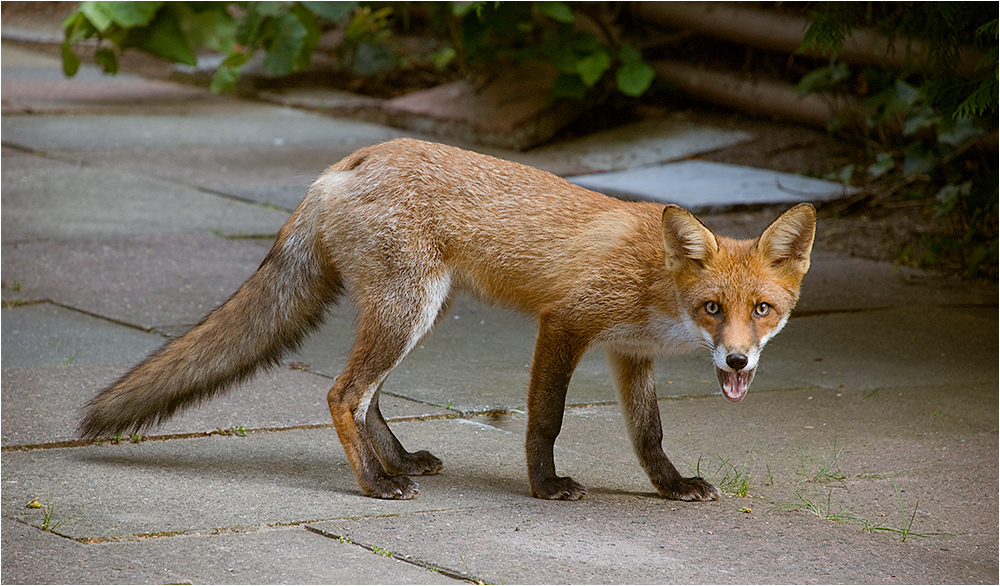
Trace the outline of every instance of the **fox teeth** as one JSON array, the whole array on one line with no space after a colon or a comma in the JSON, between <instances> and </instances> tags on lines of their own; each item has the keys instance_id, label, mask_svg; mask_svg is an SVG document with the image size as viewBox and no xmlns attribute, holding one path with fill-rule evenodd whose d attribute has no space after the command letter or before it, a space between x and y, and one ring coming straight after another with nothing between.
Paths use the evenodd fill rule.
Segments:
<instances>
[{"instance_id":1,"label":"fox teeth","mask_svg":"<svg viewBox=\"0 0 1000 586\"><path fill-rule=\"evenodd\" d=\"M743 399L747 392L755 374L755 369L736 371L732 372L717 368L717 376L724 395L727 399L733 402L737 402Z\"/></svg>"}]
</instances>

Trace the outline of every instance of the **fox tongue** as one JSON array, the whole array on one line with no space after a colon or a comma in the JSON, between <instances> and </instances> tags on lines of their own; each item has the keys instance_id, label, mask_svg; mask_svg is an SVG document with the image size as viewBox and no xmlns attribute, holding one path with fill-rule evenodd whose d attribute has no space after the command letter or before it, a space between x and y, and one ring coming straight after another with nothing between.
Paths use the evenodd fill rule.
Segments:
<instances>
[{"instance_id":1,"label":"fox tongue","mask_svg":"<svg viewBox=\"0 0 1000 586\"><path fill-rule=\"evenodd\" d=\"M748 390L755 373L755 369L744 370L732 372L717 368L717 376L724 395L729 401L736 402L742 400Z\"/></svg>"}]
</instances>

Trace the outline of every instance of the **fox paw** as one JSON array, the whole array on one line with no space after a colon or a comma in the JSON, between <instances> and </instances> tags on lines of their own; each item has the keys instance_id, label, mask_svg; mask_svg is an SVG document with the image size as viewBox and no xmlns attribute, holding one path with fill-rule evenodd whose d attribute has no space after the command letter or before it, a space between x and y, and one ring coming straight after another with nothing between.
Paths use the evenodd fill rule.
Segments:
<instances>
[{"instance_id":1,"label":"fox paw","mask_svg":"<svg viewBox=\"0 0 1000 586\"><path fill-rule=\"evenodd\" d=\"M586 488L569 477L551 477L532 483L531 489L533 497L552 500L568 500L573 501L578 500L587 494Z\"/></svg>"},{"instance_id":2,"label":"fox paw","mask_svg":"<svg viewBox=\"0 0 1000 586\"><path fill-rule=\"evenodd\" d=\"M429 452L423 450L416 452L407 454L404 458L400 472L405 475L433 475L439 473L443 466L442 461Z\"/></svg>"},{"instance_id":3,"label":"fox paw","mask_svg":"<svg viewBox=\"0 0 1000 586\"><path fill-rule=\"evenodd\" d=\"M374 498L394 500L407 500L416 497L419 491L419 484L404 475L398 475L396 476L384 476L374 479L371 485L362 487L363 491L366 495Z\"/></svg>"},{"instance_id":4,"label":"fox paw","mask_svg":"<svg viewBox=\"0 0 1000 586\"><path fill-rule=\"evenodd\" d=\"M687 501L708 501L717 500L720 495L719 490L711 484L702 478L698 477L692 478L680 478L665 486L658 487L658 491L661 497L669 499Z\"/></svg>"}]
</instances>

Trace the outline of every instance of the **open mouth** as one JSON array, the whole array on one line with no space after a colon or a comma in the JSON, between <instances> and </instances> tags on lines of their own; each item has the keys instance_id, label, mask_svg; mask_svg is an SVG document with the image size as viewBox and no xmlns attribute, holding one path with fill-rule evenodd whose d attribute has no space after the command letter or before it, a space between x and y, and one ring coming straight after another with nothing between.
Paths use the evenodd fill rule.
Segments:
<instances>
[{"instance_id":1,"label":"open mouth","mask_svg":"<svg viewBox=\"0 0 1000 586\"><path fill-rule=\"evenodd\" d=\"M755 369L749 369L732 372L717 368L717 376L724 395L727 399L733 402L737 402L743 399L747 392L753 379L755 373Z\"/></svg>"}]
</instances>

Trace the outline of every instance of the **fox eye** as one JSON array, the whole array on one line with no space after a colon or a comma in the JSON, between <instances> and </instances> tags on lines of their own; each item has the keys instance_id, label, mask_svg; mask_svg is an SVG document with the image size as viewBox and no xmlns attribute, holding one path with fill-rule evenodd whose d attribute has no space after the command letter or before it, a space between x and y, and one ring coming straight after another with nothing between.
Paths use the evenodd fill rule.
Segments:
<instances>
[{"instance_id":1,"label":"fox eye","mask_svg":"<svg viewBox=\"0 0 1000 586\"><path fill-rule=\"evenodd\" d=\"M721 306L717 302L713 301L709 301L704 304L704 309L708 314L713 315L718 315L721 311Z\"/></svg>"},{"instance_id":2,"label":"fox eye","mask_svg":"<svg viewBox=\"0 0 1000 586\"><path fill-rule=\"evenodd\" d=\"M772 308L768 303L762 302L757 305L754 310L755 315L759 317L763 317L768 315Z\"/></svg>"}]
</instances>

